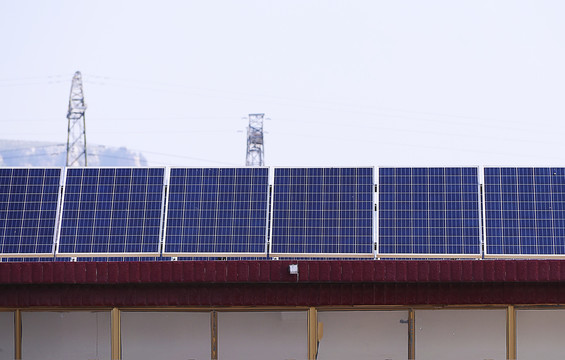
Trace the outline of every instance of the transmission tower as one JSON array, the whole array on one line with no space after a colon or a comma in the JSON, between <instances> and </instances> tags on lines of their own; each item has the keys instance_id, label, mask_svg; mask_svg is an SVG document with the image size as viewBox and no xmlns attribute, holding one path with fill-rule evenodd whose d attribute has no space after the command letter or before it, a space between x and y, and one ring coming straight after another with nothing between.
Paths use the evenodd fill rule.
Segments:
<instances>
[{"instance_id":1,"label":"transmission tower","mask_svg":"<svg viewBox=\"0 0 565 360\"><path fill-rule=\"evenodd\" d=\"M77 71L73 76L70 94L69 105L67 117L68 121L67 154L66 161L66 166L87 166L87 153L85 123L85 114L86 106L84 99L82 80L81 72Z\"/></svg>"},{"instance_id":2,"label":"transmission tower","mask_svg":"<svg viewBox=\"0 0 565 360\"><path fill-rule=\"evenodd\" d=\"M263 124L264 114L249 114L249 125L247 129L247 143L246 166L264 166L264 149Z\"/></svg>"}]
</instances>

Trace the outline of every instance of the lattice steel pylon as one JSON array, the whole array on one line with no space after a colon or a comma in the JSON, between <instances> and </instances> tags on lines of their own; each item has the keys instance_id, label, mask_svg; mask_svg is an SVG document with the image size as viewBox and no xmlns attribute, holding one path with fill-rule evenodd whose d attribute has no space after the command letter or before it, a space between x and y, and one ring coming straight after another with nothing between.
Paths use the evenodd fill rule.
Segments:
<instances>
[{"instance_id":1,"label":"lattice steel pylon","mask_svg":"<svg viewBox=\"0 0 565 360\"><path fill-rule=\"evenodd\" d=\"M262 113L260 114L249 114L249 124L247 130L247 145L246 162L246 166L264 166L264 145L263 126L264 114Z\"/></svg>"},{"instance_id":2,"label":"lattice steel pylon","mask_svg":"<svg viewBox=\"0 0 565 360\"><path fill-rule=\"evenodd\" d=\"M87 166L87 147L86 142L85 115L86 105L84 101L84 97L81 72L77 71L73 76L70 94L69 105L67 117L68 121L67 154L66 161L66 166Z\"/></svg>"}]
</instances>

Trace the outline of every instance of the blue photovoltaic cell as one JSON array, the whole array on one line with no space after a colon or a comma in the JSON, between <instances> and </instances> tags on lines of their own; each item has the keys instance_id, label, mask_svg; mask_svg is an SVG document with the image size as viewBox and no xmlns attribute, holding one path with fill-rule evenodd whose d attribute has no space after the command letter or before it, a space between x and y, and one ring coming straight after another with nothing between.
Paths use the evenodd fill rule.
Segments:
<instances>
[{"instance_id":1,"label":"blue photovoltaic cell","mask_svg":"<svg viewBox=\"0 0 565 360\"><path fill-rule=\"evenodd\" d=\"M67 168L58 254L75 254L79 256L85 254L108 254L108 256L121 256L125 253L159 253L160 233L160 226L162 214L164 182L164 168Z\"/></svg>"},{"instance_id":2,"label":"blue photovoltaic cell","mask_svg":"<svg viewBox=\"0 0 565 360\"><path fill-rule=\"evenodd\" d=\"M442 255L473 254L479 256L481 252L478 172L477 168L379 168L379 254L423 254Z\"/></svg>"},{"instance_id":3,"label":"blue photovoltaic cell","mask_svg":"<svg viewBox=\"0 0 565 360\"><path fill-rule=\"evenodd\" d=\"M565 254L565 168L485 168L484 173L486 225L486 254L493 255L560 255Z\"/></svg>"},{"instance_id":4,"label":"blue photovoltaic cell","mask_svg":"<svg viewBox=\"0 0 565 360\"><path fill-rule=\"evenodd\" d=\"M276 254L303 255L308 254L319 256L338 254L367 256L373 254L373 197L374 189L373 168L276 168L275 173L275 183L272 222L272 238L271 253Z\"/></svg>"},{"instance_id":5,"label":"blue photovoltaic cell","mask_svg":"<svg viewBox=\"0 0 565 360\"><path fill-rule=\"evenodd\" d=\"M221 254L266 253L267 216L268 208L268 168L172 168L170 174L165 247L164 253L184 254Z\"/></svg>"},{"instance_id":6,"label":"blue photovoltaic cell","mask_svg":"<svg viewBox=\"0 0 565 360\"><path fill-rule=\"evenodd\" d=\"M0 168L0 253L4 255L11 254L44 254L49 255L53 254L53 248L55 233L61 173L61 169L53 168Z\"/></svg>"}]
</instances>

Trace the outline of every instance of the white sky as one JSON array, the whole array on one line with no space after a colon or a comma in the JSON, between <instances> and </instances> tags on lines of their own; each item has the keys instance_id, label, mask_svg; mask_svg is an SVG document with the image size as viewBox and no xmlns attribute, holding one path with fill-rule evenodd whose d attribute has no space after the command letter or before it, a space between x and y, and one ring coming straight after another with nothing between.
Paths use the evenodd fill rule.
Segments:
<instances>
[{"instance_id":1,"label":"white sky","mask_svg":"<svg viewBox=\"0 0 565 360\"><path fill-rule=\"evenodd\" d=\"M470 0L466 1L330 1L326 0L244 1L7 1L0 1L0 139L66 142L68 96L74 71L82 71L87 105L87 135L89 143L125 147L144 152L151 165L220 166L245 164L245 117L250 113L265 113L266 166L286 166L565 165L565 37L565 1Z\"/></svg>"}]
</instances>

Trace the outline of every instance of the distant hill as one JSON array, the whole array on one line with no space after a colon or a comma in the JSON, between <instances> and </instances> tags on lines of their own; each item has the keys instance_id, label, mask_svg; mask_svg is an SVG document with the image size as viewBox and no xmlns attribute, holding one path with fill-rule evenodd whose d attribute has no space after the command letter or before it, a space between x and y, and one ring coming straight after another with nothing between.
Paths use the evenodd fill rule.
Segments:
<instances>
[{"instance_id":1,"label":"distant hill","mask_svg":"<svg viewBox=\"0 0 565 360\"><path fill-rule=\"evenodd\" d=\"M7 167L39 167L52 166L61 167L65 166L66 160L66 144L60 144L44 142L9 140L0 140L0 166ZM139 152L131 151L124 147L107 147L100 145L88 145L88 166L147 166L147 159Z\"/></svg>"}]
</instances>

